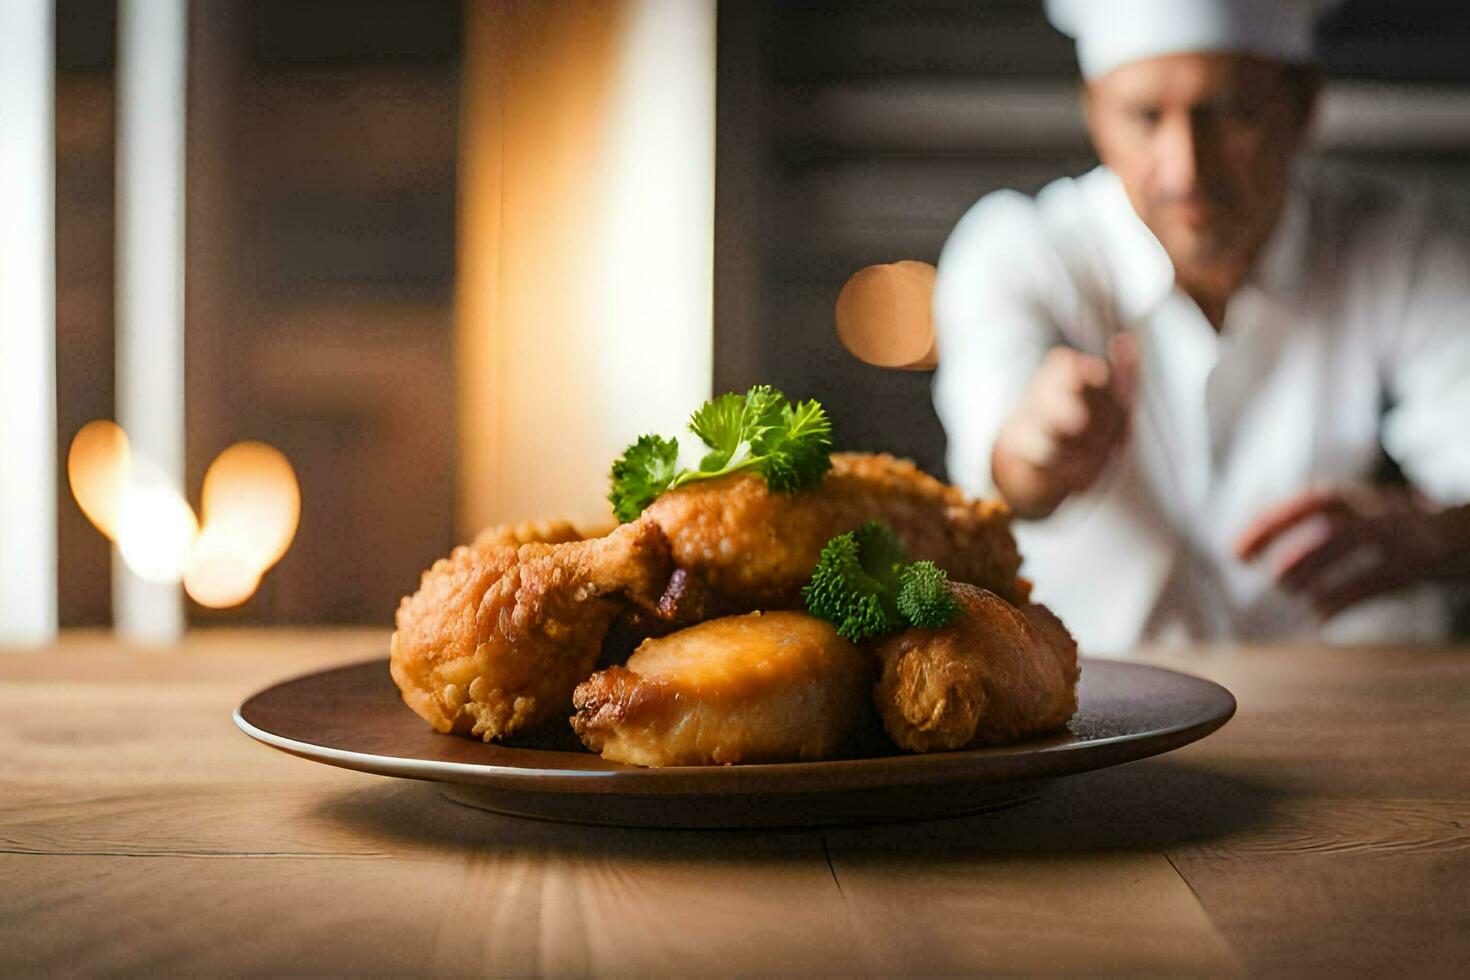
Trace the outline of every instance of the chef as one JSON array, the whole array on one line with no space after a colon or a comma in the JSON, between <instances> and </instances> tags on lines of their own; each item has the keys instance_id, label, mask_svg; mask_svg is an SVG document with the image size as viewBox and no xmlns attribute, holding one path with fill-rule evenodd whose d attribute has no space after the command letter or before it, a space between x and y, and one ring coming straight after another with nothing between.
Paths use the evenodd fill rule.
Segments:
<instances>
[{"instance_id":1,"label":"chef","mask_svg":"<svg viewBox=\"0 0 1470 980\"><path fill-rule=\"evenodd\" d=\"M933 308L939 353L933 399L947 433L949 477L973 495L1003 495L1018 516L1017 534L1037 598L1055 608L1091 652L1124 652L1141 643L1241 640L1416 641L1444 636L1450 606L1470 579L1470 242L1432 202L1393 187L1313 174L1298 166L1320 85L1311 61L1313 22L1329 3L1292 0L1048 0L1048 19L1075 40L1085 84L1085 116L1102 166L1080 177L1057 180L1033 198L1005 190L981 198L954 228L939 261ZM1376 480L1387 469L1403 479Z\"/></svg>"}]
</instances>

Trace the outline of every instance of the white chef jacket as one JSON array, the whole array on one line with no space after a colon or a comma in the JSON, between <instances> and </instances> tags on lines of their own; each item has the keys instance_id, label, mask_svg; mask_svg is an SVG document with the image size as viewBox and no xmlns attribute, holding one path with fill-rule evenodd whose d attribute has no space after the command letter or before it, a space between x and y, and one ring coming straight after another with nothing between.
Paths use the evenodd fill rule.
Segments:
<instances>
[{"instance_id":1,"label":"white chef jacket","mask_svg":"<svg viewBox=\"0 0 1470 980\"><path fill-rule=\"evenodd\" d=\"M985 196L960 220L941 253L934 302L939 358L933 400L948 437L949 478L972 495L994 495L989 460L995 436L1048 349L1060 343L1101 356L1112 333L1130 330L1140 341L1139 396L1128 438L1090 491L1070 497L1047 520L1017 523L1016 534L1037 599L1053 607L1088 651L1123 654L1141 642L1321 639L1332 643L1439 639L1447 629L1446 596L1426 586L1365 602L1321 625L1305 602L1275 586L1270 558L1243 564L1232 555L1235 539L1263 511L1313 486L1366 482L1387 450L1416 488L1443 505L1470 501L1470 241L1431 204L1367 182L1307 173L1296 175L1282 217L1247 280L1231 298L1219 333L1176 283L1168 255L1135 213L1117 176L1102 167L1078 178L1057 180L1033 199L1007 190Z\"/></svg>"}]
</instances>

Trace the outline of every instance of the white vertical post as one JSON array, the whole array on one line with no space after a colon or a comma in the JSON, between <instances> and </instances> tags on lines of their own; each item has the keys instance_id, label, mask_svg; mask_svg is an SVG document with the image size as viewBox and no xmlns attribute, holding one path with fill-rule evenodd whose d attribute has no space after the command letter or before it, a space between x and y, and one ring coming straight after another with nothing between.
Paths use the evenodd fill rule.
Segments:
<instances>
[{"instance_id":1,"label":"white vertical post","mask_svg":"<svg viewBox=\"0 0 1470 980\"><path fill-rule=\"evenodd\" d=\"M54 227L54 10L52 0L0 0L0 645L40 645L54 638L57 627L57 575Z\"/></svg>"},{"instance_id":2,"label":"white vertical post","mask_svg":"<svg viewBox=\"0 0 1470 980\"><path fill-rule=\"evenodd\" d=\"M129 436L135 459L142 456L157 464L167 482L182 493L184 472L184 336L183 329L186 0L121 0L118 13L119 33L117 155L117 283L116 380L118 421ZM181 636L185 622L180 586L148 583L130 572L114 550L113 569L114 622L121 632L145 642L168 642Z\"/></svg>"}]
</instances>

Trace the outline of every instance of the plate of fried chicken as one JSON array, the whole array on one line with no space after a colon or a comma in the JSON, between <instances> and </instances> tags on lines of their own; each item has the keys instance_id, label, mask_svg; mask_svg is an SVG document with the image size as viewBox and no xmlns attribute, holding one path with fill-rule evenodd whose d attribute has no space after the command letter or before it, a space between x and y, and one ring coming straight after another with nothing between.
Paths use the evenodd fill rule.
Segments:
<instances>
[{"instance_id":1,"label":"plate of fried chicken","mask_svg":"<svg viewBox=\"0 0 1470 980\"><path fill-rule=\"evenodd\" d=\"M830 427L819 406L760 387L707 402L690 420L702 456L681 469L678 441L644 435L613 465L611 501L619 523L604 533L585 533L564 520L495 526L433 565L398 610L388 658L288 681L250 698L235 714L240 728L269 745L321 762L382 774L434 780L457 801L500 812L584 822L692 826L765 826L929 817L1007 805L1030 796L1048 779L1157 754L1204 736L1230 718L1235 700L1217 684L1144 665L1082 658L1062 621L1031 597L1004 503L975 500L891 454L831 453Z\"/></svg>"}]
</instances>

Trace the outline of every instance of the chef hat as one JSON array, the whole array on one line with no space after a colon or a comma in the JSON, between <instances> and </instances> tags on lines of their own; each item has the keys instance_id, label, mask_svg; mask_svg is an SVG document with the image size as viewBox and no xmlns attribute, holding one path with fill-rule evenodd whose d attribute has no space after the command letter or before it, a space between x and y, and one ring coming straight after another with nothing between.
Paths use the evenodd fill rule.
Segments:
<instances>
[{"instance_id":1,"label":"chef hat","mask_svg":"<svg viewBox=\"0 0 1470 980\"><path fill-rule=\"evenodd\" d=\"M1281 61L1304 63L1313 61L1313 27L1319 16L1342 0L1045 0L1046 16L1057 29L1076 40L1079 61L1084 77L1094 79L1125 63L1167 54L1214 51L1250 54Z\"/></svg>"}]
</instances>

